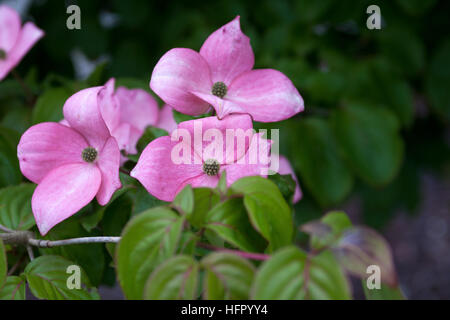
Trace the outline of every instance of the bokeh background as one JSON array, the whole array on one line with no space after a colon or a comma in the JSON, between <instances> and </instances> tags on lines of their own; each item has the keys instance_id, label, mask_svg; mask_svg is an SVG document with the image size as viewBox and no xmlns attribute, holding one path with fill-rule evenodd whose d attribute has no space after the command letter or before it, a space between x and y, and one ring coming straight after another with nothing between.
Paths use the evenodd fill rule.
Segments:
<instances>
[{"instance_id":1,"label":"bokeh background","mask_svg":"<svg viewBox=\"0 0 450 320\"><path fill-rule=\"evenodd\" d=\"M297 173L304 195L294 209L298 224L319 217L329 210L344 209L356 223L368 225L379 230L388 240L392 247L402 289L408 298L450 299L450 128L450 70L449 1L425 0L354 1L347 0L297 1L264 0L254 1L223 0L209 1L145 1L132 0L94 1L16 0L1 1L19 10L23 19L34 21L47 34L24 59L17 69L34 92L41 97L33 109L29 107L18 83L10 76L0 83L0 187L18 183L23 179L18 168L14 143L30 125L43 121L59 121L62 117L61 108L65 99L79 88L80 81L90 85L100 84L113 76L121 83L147 89L152 70L159 58L172 47L187 47L198 50L209 34L240 14L243 32L250 37L256 60L255 68L273 68L282 71L293 81L305 100L305 111L294 118L279 123L254 125L261 128L280 128L280 151L289 158ZM66 7L76 3L81 9L81 30L67 30L66 25ZM366 28L367 6L376 4L381 8L382 30L370 30ZM117 297L117 290L103 289L104 298ZM299 244L305 239L300 235Z\"/></svg>"}]
</instances>

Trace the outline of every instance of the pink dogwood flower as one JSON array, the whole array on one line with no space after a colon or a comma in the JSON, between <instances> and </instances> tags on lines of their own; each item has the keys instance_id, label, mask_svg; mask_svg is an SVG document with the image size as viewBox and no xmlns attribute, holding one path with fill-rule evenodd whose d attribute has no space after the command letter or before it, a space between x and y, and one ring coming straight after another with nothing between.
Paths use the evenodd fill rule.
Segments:
<instances>
[{"instance_id":1,"label":"pink dogwood flower","mask_svg":"<svg viewBox=\"0 0 450 320\"><path fill-rule=\"evenodd\" d=\"M254 65L254 57L249 38L241 32L239 15L235 19L211 34L203 44L199 52L185 48L176 48L169 51L160 59L153 71L150 83L152 90L166 102L180 112L191 115L199 115L208 111L211 104L220 119L231 113L246 113L251 115L255 121L266 122L276 122L291 117L304 109L303 99L291 81L281 72L271 69L252 70Z\"/></svg>"},{"instance_id":2,"label":"pink dogwood flower","mask_svg":"<svg viewBox=\"0 0 450 320\"><path fill-rule=\"evenodd\" d=\"M40 233L44 235L54 226L74 214L86 205L95 197L101 206L107 204L116 190L121 187L119 175L120 151L115 138L111 136L99 109L99 97L105 89L104 87L95 87L82 90L70 97L65 103L63 108L64 118L69 126L58 123L42 123L32 126L22 135L18 147L18 156L21 170L25 177L38 185L32 197L32 210Z\"/></svg>"},{"instance_id":3,"label":"pink dogwood flower","mask_svg":"<svg viewBox=\"0 0 450 320\"><path fill-rule=\"evenodd\" d=\"M131 171L130 175L140 181L150 194L164 201L172 201L180 190L189 183L193 187L216 187L222 174L226 170L226 182L228 186L242 177L259 175L267 176L269 164L270 141L263 139L260 133L253 133L252 121L249 115L231 115L220 121L216 116L181 122L171 136L163 136L152 141L143 151L135 168ZM231 129L240 129L244 132L250 132L239 145L239 135L233 135L230 140L226 138L226 131ZM258 154L267 157L267 161L261 159L251 160L255 155L256 147ZM195 139L199 127L204 134L199 141ZM185 162L176 159L181 153Z\"/></svg>"},{"instance_id":4,"label":"pink dogwood flower","mask_svg":"<svg viewBox=\"0 0 450 320\"><path fill-rule=\"evenodd\" d=\"M278 173L281 175L286 175L290 174L295 182L296 186L293 197L293 203L296 203L301 200L302 196L302 194L297 177L290 163L286 157L280 155L279 158L279 168Z\"/></svg>"},{"instance_id":5,"label":"pink dogwood flower","mask_svg":"<svg viewBox=\"0 0 450 320\"><path fill-rule=\"evenodd\" d=\"M105 85L105 90L100 93L99 99L99 103L102 115L112 136L116 138L120 149L125 151L128 154L137 154L136 144L148 126L153 126L165 129L173 129L173 116L170 108L166 107L160 111L157 102L149 93L141 89L130 89L121 86L114 90L115 86L115 79L111 78Z\"/></svg>"},{"instance_id":6,"label":"pink dogwood flower","mask_svg":"<svg viewBox=\"0 0 450 320\"><path fill-rule=\"evenodd\" d=\"M21 20L17 12L11 8L5 5L0 5L0 81L4 79L9 72L16 66L24 56L45 33L32 22L28 22L21 26Z\"/></svg>"}]
</instances>

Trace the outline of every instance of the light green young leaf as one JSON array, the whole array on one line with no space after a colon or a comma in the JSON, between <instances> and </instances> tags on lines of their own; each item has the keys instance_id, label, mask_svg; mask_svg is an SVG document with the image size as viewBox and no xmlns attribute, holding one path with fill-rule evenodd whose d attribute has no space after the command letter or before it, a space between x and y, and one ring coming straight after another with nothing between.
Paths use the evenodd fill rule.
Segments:
<instances>
[{"instance_id":1,"label":"light green young leaf","mask_svg":"<svg viewBox=\"0 0 450 320\"><path fill-rule=\"evenodd\" d=\"M212 210L208 212L206 219L207 223L206 226L207 230L214 231L219 237L233 245L243 250L253 252L262 252L267 245L267 242L255 230L250 221L242 200L241 198L233 198L218 204Z\"/></svg>"},{"instance_id":2,"label":"light green young leaf","mask_svg":"<svg viewBox=\"0 0 450 320\"><path fill-rule=\"evenodd\" d=\"M145 288L144 299L151 300L173 300L177 299L192 300L196 298L198 280L199 266L196 260L189 256L183 255L178 255L166 261L156 269L155 269L146 282Z\"/></svg>"},{"instance_id":3,"label":"light green young leaf","mask_svg":"<svg viewBox=\"0 0 450 320\"><path fill-rule=\"evenodd\" d=\"M311 248L316 249L316 250L336 243L339 241L340 237L344 231L352 226L351 222L347 215L343 212L337 211L333 211L328 213L318 221L313 221L301 226L301 230L311 235Z\"/></svg>"},{"instance_id":4,"label":"light green young leaf","mask_svg":"<svg viewBox=\"0 0 450 320\"><path fill-rule=\"evenodd\" d=\"M163 261L172 256L176 252L180 237L184 220L171 210L165 207L156 207L141 213L129 221L122 233L122 238L116 249L116 259L118 278L127 299L141 299L143 296L144 285L151 272Z\"/></svg>"},{"instance_id":5,"label":"light green young leaf","mask_svg":"<svg viewBox=\"0 0 450 320\"><path fill-rule=\"evenodd\" d=\"M191 185L186 185L176 196L172 204L174 206L178 209L179 208L182 212L184 214L188 215L192 214L192 212L194 208L194 193L192 188Z\"/></svg>"},{"instance_id":6,"label":"light green young leaf","mask_svg":"<svg viewBox=\"0 0 450 320\"><path fill-rule=\"evenodd\" d=\"M209 211L220 201L220 197L218 193L214 189L206 188L196 188L192 191L194 192L194 207L192 213L187 215L187 219L191 224L197 228L203 227L206 222L206 216Z\"/></svg>"},{"instance_id":7,"label":"light green young leaf","mask_svg":"<svg viewBox=\"0 0 450 320\"><path fill-rule=\"evenodd\" d=\"M291 246L277 252L268 260L263 263L257 273L252 288L252 298L260 300L272 300L333 299L351 299L349 283L330 251L325 251L318 255L311 258L304 252L298 248Z\"/></svg>"},{"instance_id":8,"label":"light green young leaf","mask_svg":"<svg viewBox=\"0 0 450 320\"><path fill-rule=\"evenodd\" d=\"M203 289L204 289L204 299L211 300L234 300L239 299L243 300L249 298L249 294L255 271L254 267L249 261L234 254L216 252L208 255L201 260L201 265L205 270Z\"/></svg>"},{"instance_id":9,"label":"light green young leaf","mask_svg":"<svg viewBox=\"0 0 450 320\"><path fill-rule=\"evenodd\" d=\"M293 221L291 209L284 199L281 193L275 184L270 180L260 177L245 177L233 183L231 187L234 193L240 194L244 195L244 205L247 210L250 220L253 226L265 239L269 241L269 250L271 251L287 245L291 244L293 239Z\"/></svg>"}]
</instances>

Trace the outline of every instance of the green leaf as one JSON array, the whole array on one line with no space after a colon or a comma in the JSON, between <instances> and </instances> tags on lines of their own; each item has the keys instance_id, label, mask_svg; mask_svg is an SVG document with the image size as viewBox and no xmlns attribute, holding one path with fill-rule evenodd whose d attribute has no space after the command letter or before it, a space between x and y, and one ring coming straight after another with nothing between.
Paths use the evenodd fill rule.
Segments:
<instances>
[{"instance_id":1,"label":"green leaf","mask_svg":"<svg viewBox=\"0 0 450 320\"><path fill-rule=\"evenodd\" d=\"M3 284L5 280L7 275L7 271L8 267L7 260L6 252L2 239L0 239L0 289Z\"/></svg>"},{"instance_id":2,"label":"green leaf","mask_svg":"<svg viewBox=\"0 0 450 320\"><path fill-rule=\"evenodd\" d=\"M25 296L26 282L24 278L17 276L9 276L6 278L6 282L2 285L4 286L2 288L0 284L0 300L25 300Z\"/></svg>"},{"instance_id":3,"label":"green leaf","mask_svg":"<svg viewBox=\"0 0 450 320\"><path fill-rule=\"evenodd\" d=\"M443 116L445 120L450 121L450 92L448 89L448 84L450 81L450 40L448 39L439 46L437 50L432 57L428 74L426 80L426 92L430 100L431 106L439 115Z\"/></svg>"},{"instance_id":4,"label":"green leaf","mask_svg":"<svg viewBox=\"0 0 450 320\"><path fill-rule=\"evenodd\" d=\"M399 287L391 287L387 284L381 283L381 288L379 289L368 289L368 288L364 280L363 279L363 283L362 283L364 291L365 296L367 300L405 300L406 298L405 296Z\"/></svg>"},{"instance_id":5,"label":"green leaf","mask_svg":"<svg viewBox=\"0 0 450 320\"><path fill-rule=\"evenodd\" d=\"M105 69L108 63L107 62L103 62L98 64L85 81L86 85L86 87L91 87L103 85L103 81L102 81L104 73L105 73Z\"/></svg>"},{"instance_id":6,"label":"green leaf","mask_svg":"<svg viewBox=\"0 0 450 320\"><path fill-rule=\"evenodd\" d=\"M226 194L227 188L226 178L227 174L226 171L223 171L220 177L217 187L218 192L221 194Z\"/></svg>"},{"instance_id":7,"label":"green leaf","mask_svg":"<svg viewBox=\"0 0 450 320\"><path fill-rule=\"evenodd\" d=\"M168 134L166 130L160 128L148 126L145 130L141 137L138 141L136 147L139 153L143 151L148 144L152 141L162 136L167 136Z\"/></svg>"},{"instance_id":8,"label":"green leaf","mask_svg":"<svg viewBox=\"0 0 450 320\"><path fill-rule=\"evenodd\" d=\"M75 275L67 272L69 266L76 264L59 256L45 255L37 258L30 262L25 269L24 273L31 291L34 296L40 299L57 300L90 300L94 297L87 291L86 287L90 285L88 278L81 268L81 281L82 287L79 289L71 289L67 286L69 277Z\"/></svg>"},{"instance_id":9,"label":"green leaf","mask_svg":"<svg viewBox=\"0 0 450 320\"><path fill-rule=\"evenodd\" d=\"M255 229L269 242L269 252L292 243L293 237L293 221L292 212L289 206L284 199L280 191L272 181L261 177L245 177L233 183L230 188L236 193L244 195L244 205L247 210L250 220Z\"/></svg>"},{"instance_id":10,"label":"green leaf","mask_svg":"<svg viewBox=\"0 0 450 320\"><path fill-rule=\"evenodd\" d=\"M194 207L194 195L192 187L190 185L186 185L176 196L172 204L177 209L181 210L181 213L189 215L192 214Z\"/></svg>"},{"instance_id":11,"label":"green leaf","mask_svg":"<svg viewBox=\"0 0 450 320\"><path fill-rule=\"evenodd\" d=\"M379 33L380 39L380 47L381 51L387 58L391 60L393 66L400 68L406 75L414 75L423 69L425 62L425 50L423 41L409 28L399 28L391 27L382 32Z\"/></svg>"},{"instance_id":12,"label":"green leaf","mask_svg":"<svg viewBox=\"0 0 450 320\"><path fill-rule=\"evenodd\" d=\"M203 295L205 300L234 300L238 299L243 300L249 298L249 294L255 271L254 267L249 261L234 254L216 252L208 255L201 260L201 265L205 270L203 290L205 291Z\"/></svg>"},{"instance_id":13,"label":"green leaf","mask_svg":"<svg viewBox=\"0 0 450 320\"><path fill-rule=\"evenodd\" d=\"M17 156L17 145L19 141L19 134L15 131L4 127L0 127L0 187L17 184L22 180L22 177L19 166L19 162Z\"/></svg>"},{"instance_id":14,"label":"green leaf","mask_svg":"<svg viewBox=\"0 0 450 320\"><path fill-rule=\"evenodd\" d=\"M207 221L206 228L213 231L221 238L233 245L243 250L253 252L258 252L263 251L267 244L265 240L256 232L251 223L241 198L232 198L216 205L212 210L208 212L206 220Z\"/></svg>"},{"instance_id":15,"label":"green leaf","mask_svg":"<svg viewBox=\"0 0 450 320\"><path fill-rule=\"evenodd\" d=\"M31 208L31 198L36 185L29 183L24 183L16 186L12 186L0 189L0 224L4 225L4 226L14 230L27 230L34 226L35 222Z\"/></svg>"},{"instance_id":16,"label":"green leaf","mask_svg":"<svg viewBox=\"0 0 450 320\"><path fill-rule=\"evenodd\" d=\"M172 300L179 299L192 300L196 298L199 266L196 260L189 256L183 255L178 255L166 261L154 271L146 282L144 298L148 300Z\"/></svg>"},{"instance_id":17,"label":"green leaf","mask_svg":"<svg viewBox=\"0 0 450 320\"><path fill-rule=\"evenodd\" d=\"M397 0L397 3L402 7L404 11L411 15L423 15L429 11L436 3L436 0L430 0L426 1L420 0Z\"/></svg>"},{"instance_id":18,"label":"green leaf","mask_svg":"<svg viewBox=\"0 0 450 320\"><path fill-rule=\"evenodd\" d=\"M296 183L290 174L282 175L278 173L273 175L268 176L269 179L276 184L278 188L282 194L284 199L289 203L292 203L294 192L295 194Z\"/></svg>"},{"instance_id":19,"label":"green leaf","mask_svg":"<svg viewBox=\"0 0 450 320\"><path fill-rule=\"evenodd\" d=\"M297 124L296 135L299 138L292 143L291 147L293 151L292 162L294 166L300 174L302 182L321 206L326 207L336 204L343 200L350 192L353 185L353 176L344 163L338 154L335 138L333 133L325 120L314 118L302 120Z\"/></svg>"},{"instance_id":20,"label":"green leaf","mask_svg":"<svg viewBox=\"0 0 450 320\"><path fill-rule=\"evenodd\" d=\"M206 188L196 188L192 191L194 191L194 208L191 214L187 214L187 219L191 224L197 228L203 227L206 222L206 216L209 211L220 201L220 197L218 193L214 189Z\"/></svg>"},{"instance_id":21,"label":"green leaf","mask_svg":"<svg viewBox=\"0 0 450 320\"><path fill-rule=\"evenodd\" d=\"M148 92L150 91L149 88L149 84L147 80L143 80L134 78L122 78L118 77L120 78L116 78L116 87L125 87L131 89L139 88Z\"/></svg>"},{"instance_id":22,"label":"green leaf","mask_svg":"<svg viewBox=\"0 0 450 320\"><path fill-rule=\"evenodd\" d=\"M156 266L173 255L177 248L181 233L184 220L169 209L164 207L158 207L146 211L133 218L127 225L123 231L122 238L117 247L116 252L116 258L118 277L125 295L129 299L141 299L143 295L144 284L147 279Z\"/></svg>"},{"instance_id":23,"label":"green leaf","mask_svg":"<svg viewBox=\"0 0 450 320\"><path fill-rule=\"evenodd\" d=\"M402 164L404 149L403 142L398 133L398 123L393 115L387 110L365 105L351 104L334 112L331 118L331 122L338 141L342 151L355 173L369 184L378 186L387 184L396 176Z\"/></svg>"},{"instance_id":24,"label":"green leaf","mask_svg":"<svg viewBox=\"0 0 450 320\"><path fill-rule=\"evenodd\" d=\"M64 87L58 87L54 88L51 88L45 91L37 100L32 113L32 123L35 124L43 122L58 122L63 119L63 107L66 100L71 96L72 92L68 89Z\"/></svg>"},{"instance_id":25,"label":"green leaf","mask_svg":"<svg viewBox=\"0 0 450 320\"><path fill-rule=\"evenodd\" d=\"M174 109L173 110L173 115L174 119L177 124L181 122L197 119L204 118L210 116L209 112L199 116L192 116L185 114L179 112Z\"/></svg>"},{"instance_id":26,"label":"green leaf","mask_svg":"<svg viewBox=\"0 0 450 320\"><path fill-rule=\"evenodd\" d=\"M166 204L168 202L165 202L156 198L150 194L149 193L145 188L139 187L141 188L136 188L132 190L128 193L131 197L133 201L133 208L132 215L135 215L151 208L152 208Z\"/></svg>"},{"instance_id":27,"label":"green leaf","mask_svg":"<svg viewBox=\"0 0 450 320\"><path fill-rule=\"evenodd\" d=\"M252 288L252 298L259 300L271 300L332 299L350 299L351 296L348 282L332 255L329 251L325 251L318 255L310 258L302 251L298 248L291 246L277 252L268 260L263 263L257 273Z\"/></svg>"}]
</instances>

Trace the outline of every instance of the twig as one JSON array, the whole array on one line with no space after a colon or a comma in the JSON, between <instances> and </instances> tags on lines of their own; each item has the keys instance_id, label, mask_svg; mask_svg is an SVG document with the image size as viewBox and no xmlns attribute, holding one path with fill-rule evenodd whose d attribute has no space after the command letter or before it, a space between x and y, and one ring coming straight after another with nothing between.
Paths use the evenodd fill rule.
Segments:
<instances>
[{"instance_id":1,"label":"twig","mask_svg":"<svg viewBox=\"0 0 450 320\"><path fill-rule=\"evenodd\" d=\"M15 231L13 230L8 228L2 225L0 225L0 230L7 233L11 233Z\"/></svg>"},{"instance_id":2,"label":"twig","mask_svg":"<svg viewBox=\"0 0 450 320\"><path fill-rule=\"evenodd\" d=\"M196 244L198 247L210 250L226 252L229 252L240 256L244 258L255 260L262 260L260 261L266 260L270 258L270 255L267 254L253 253L242 251L223 248L218 247L205 243L200 242Z\"/></svg>"},{"instance_id":3,"label":"twig","mask_svg":"<svg viewBox=\"0 0 450 320\"><path fill-rule=\"evenodd\" d=\"M30 245L43 248L47 248L61 246L77 244L100 243L118 243L122 237L100 236L98 237L86 237L76 238L61 240L57 240L53 241L49 240L29 239L28 242Z\"/></svg>"},{"instance_id":4,"label":"twig","mask_svg":"<svg viewBox=\"0 0 450 320\"><path fill-rule=\"evenodd\" d=\"M119 170L121 172L125 174L130 175L130 171L124 168L120 167Z\"/></svg>"},{"instance_id":5,"label":"twig","mask_svg":"<svg viewBox=\"0 0 450 320\"><path fill-rule=\"evenodd\" d=\"M27 248L28 256L29 254L30 261L33 261L34 260L34 256L33 249L29 244L26 248Z\"/></svg>"}]
</instances>

